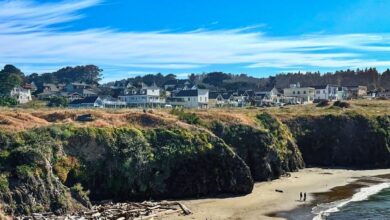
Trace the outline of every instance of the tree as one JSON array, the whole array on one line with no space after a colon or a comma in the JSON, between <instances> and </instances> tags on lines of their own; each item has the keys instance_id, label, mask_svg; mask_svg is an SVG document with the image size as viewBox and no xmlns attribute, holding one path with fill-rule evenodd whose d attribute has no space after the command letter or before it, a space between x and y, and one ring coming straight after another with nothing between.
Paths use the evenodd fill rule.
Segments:
<instances>
[{"instance_id":1,"label":"tree","mask_svg":"<svg viewBox=\"0 0 390 220\"><path fill-rule=\"evenodd\" d=\"M9 94L14 87L22 85L24 77L24 75L19 69L12 65L5 65L3 69L3 70L0 71L0 95L4 96L9 95Z\"/></svg>"}]
</instances>

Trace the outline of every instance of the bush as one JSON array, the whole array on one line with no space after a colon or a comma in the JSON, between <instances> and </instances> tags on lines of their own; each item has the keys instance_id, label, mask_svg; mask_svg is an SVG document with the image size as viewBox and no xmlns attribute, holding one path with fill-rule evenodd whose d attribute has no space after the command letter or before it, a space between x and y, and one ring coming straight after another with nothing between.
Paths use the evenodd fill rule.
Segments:
<instances>
[{"instance_id":1,"label":"bush","mask_svg":"<svg viewBox=\"0 0 390 220\"><path fill-rule=\"evenodd\" d=\"M200 124L200 118L194 113L185 112L183 109L172 109L171 112L171 114L178 116L179 120L183 121L189 124Z\"/></svg>"},{"instance_id":2,"label":"bush","mask_svg":"<svg viewBox=\"0 0 390 220\"><path fill-rule=\"evenodd\" d=\"M329 101L327 100L322 100L318 102L316 106L317 107L325 107L330 105Z\"/></svg>"},{"instance_id":3,"label":"bush","mask_svg":"<svg viewBox=\"0 0 390 220\"><path fill-rule=\"evenodd\" d=\"M347 102L337 101L333 104L333 106L343 108L350 108L350 103Z\"/></svg>"},{"instance_id":4,"label":"bush","mask_svg":"<svg viewBox=\"0 0 390 220\"><path fill-rule=\"evenodd\" d=\"M83 187L80 183L77 183L70 189L72 194L74 198L84 205L86 207L91 208L92 206L89 199L89 191L85 191Z\"/></svg>"},{"instance_id":5,"label":"bush","mask_svg":"<svg viewBox=\"0 0 390 220\"><path fill-rule=\"evenodd\" d=\"M0 192L5 192L9 191L9 184L8 179L6 175L2 174L1 176L0 174Z\"/></svg>"},{"instance_id":6,"label":"bush","mask_svg":"<svg viewBox=\"0 0 390 220\"><path fill-rule=\"evenodd\" d=\"M0 106L8 106L6 107L16 106L18 103L16 99L12 97L6 96L2 96L4 97L0 97Z\"/></svg>"},{"instance_id":7,"label":"bush","mask_svg":"<svg viewBox=\"0 0 390 220\"><path fill-rule=\"evenodd\" d=\"M69 156L65 157L61 157L54 165L53 168L57 176L58 176L62 183L64 183L67 181L69 172L74 169L76 169L80 167L79 161L76 158Z\"/></svg>"},{"instance_id":8,"label":"bush","mask_svg":"<svg viewBox=\"0 0 390 220\"><path fill-rule=\"evenodd\" d=\"M52 97L48 99L48 107L67 107L68 105L68 100L64 97L54 96L56 97Z\"/></svg>"},{"instance_id":9,"label":"bush","mask_svg":"<svg viewBox=\"0 0 390 220\"><path fill-rule=\"evenodd\" d=\"M36 169L33 167L26 165L23 165L16 167L16 175L21 179L25 179L33 177L36 172Z\"/></svg>"}]
</instances>

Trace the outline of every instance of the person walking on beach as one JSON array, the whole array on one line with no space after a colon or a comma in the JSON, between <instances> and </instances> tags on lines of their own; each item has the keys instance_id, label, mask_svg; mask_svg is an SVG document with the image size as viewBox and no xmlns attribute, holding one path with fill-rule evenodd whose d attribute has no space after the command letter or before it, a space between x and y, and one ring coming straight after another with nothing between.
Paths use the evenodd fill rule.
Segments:
<instances>
[{"instance_id":1,"label":"person walking on beach","mask_svg":"<svg viewBox=\"0 0 390 220\"><path fill-rule=\"evenodd\" d=\"M304 199L302 200L306 201L306 191L304 194Z\"/></svg>"},{"instance_id":2,"label":"person walking on beach","mask_svg":"<svg viewBox=\"0 0 390 220\"><path fill-rule=\"evenodd\" d=\"M300 200L298 201L302 201L302 196L303 196L301 191L300 193Z\"/></svg>"}]
</instances>

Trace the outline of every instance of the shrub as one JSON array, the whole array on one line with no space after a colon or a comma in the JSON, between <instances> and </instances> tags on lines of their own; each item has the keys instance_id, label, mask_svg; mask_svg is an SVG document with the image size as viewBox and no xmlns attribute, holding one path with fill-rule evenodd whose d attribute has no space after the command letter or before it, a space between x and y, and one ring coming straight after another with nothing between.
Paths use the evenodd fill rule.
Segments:
<instances>
[{"instance_id":1,"label":"shrub","mask_svg":"<svg viewBox=\"0 0 390 220\"><path fill-rule=\"evenodd\" d=\"M30 166L26 165L20 165L22 166L17 166L16 169L16 175L21 179L25 179L33 177L36 172L36 171L35 167Z\"/></svg>"},{"instance_id":2,"label":"shrub","mask_svg":"<svg viewBox=\"0 0 390 220\"><path fill-rule=\"evenodd\" d=\"M9 186L8 177L6 175L2 174L1 176L0 174L0 192L5 192L9 191Z\"/></svg>"},{"instance_id":3,"label":"shrub","mask_svg":"<svg viewBox=\"0 0 390 220\"><path fill-rule=\"evenodd\" d=\"M48 99L48 107L67 107L68 105L68 100L64 97L60 97L54 96L56 97L52 97Z\"/></svg>"},{"instance_id":4,"label":"shrub","mask_svg":"<svg viewBox=\"0 0 390 220\"><path fill-rule=\"evenodd\" d=\"M347 102L337 101L333 104L333 106L341 108L350 108L350 103Z\"/></svg>"},{"instance_id":5,"label":"shrub","mask_svg":"<svg viewBox=\"0 0 390 220\"><path fill-rule=\"evenodd\" d=\"M317 107L325 107L330 105L329 101L327 100L322 100L318 102L316 106Z\"/></svg>"},{"instance_id":6,"label":"shrub","mask_svg":"<svg viewBox=\"0 0 390 220\"><path fill-rule=\"evenodd\" d=\"M178 116L179 120L183 121L189 124L200 124L200 118L194 113L185 112L183 109L172 109L171 112L171 114Z\"/></svg>"},{"instance_id":7,"label":"shrub","mask_svg":"<svg viewBox=\"0 0 390 220\"><path fill-rule=\"evenodd\" d=\"M54 164L53 168L57 176L58 176L62 183L64 183L67 181L69 172L74 169L76 169L80 167L79 161L75 158L70 156L66 156L68 157L63 157L59 158L57 162Z\"/></svg>"},{"instance_id":8,"label":"shrub","mask_svg":"<svg viewBox=\"0 0 390 220\"><path fill-rule=\"evenodd\" d=\"M2 96L4 97L0 97L0 106L5 106L9 107L12 106L16 106L18 103L16 99L12 97L6 96Z\"/></svg>"}]
</instances>

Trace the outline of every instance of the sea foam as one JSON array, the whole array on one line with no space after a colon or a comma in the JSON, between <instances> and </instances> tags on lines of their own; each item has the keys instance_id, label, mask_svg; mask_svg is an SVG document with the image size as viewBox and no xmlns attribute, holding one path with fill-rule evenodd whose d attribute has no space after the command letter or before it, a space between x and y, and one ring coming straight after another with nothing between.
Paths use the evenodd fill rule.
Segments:
<instances>
[{"instance_id":1,"label":"sea foam","mask_svg":"<svg viewBox=\"0 0 390 220\"><path fill-rule=\"evenodd\" d=\"M326 219L327 215L328 217L330 213L332 213L340 211L340 208L352 202L355 202L367 200L370 196L374 195L387 188L390 188L390 182L384 182L386 183L382 183L368 187L361 188L360 191L353 195L354 196L350 199L339 201L334 202L325 204L321 204L314 207L312 211L316 216L312 219L315 220L321 220Z\"/></svg>"}]
</instances>

